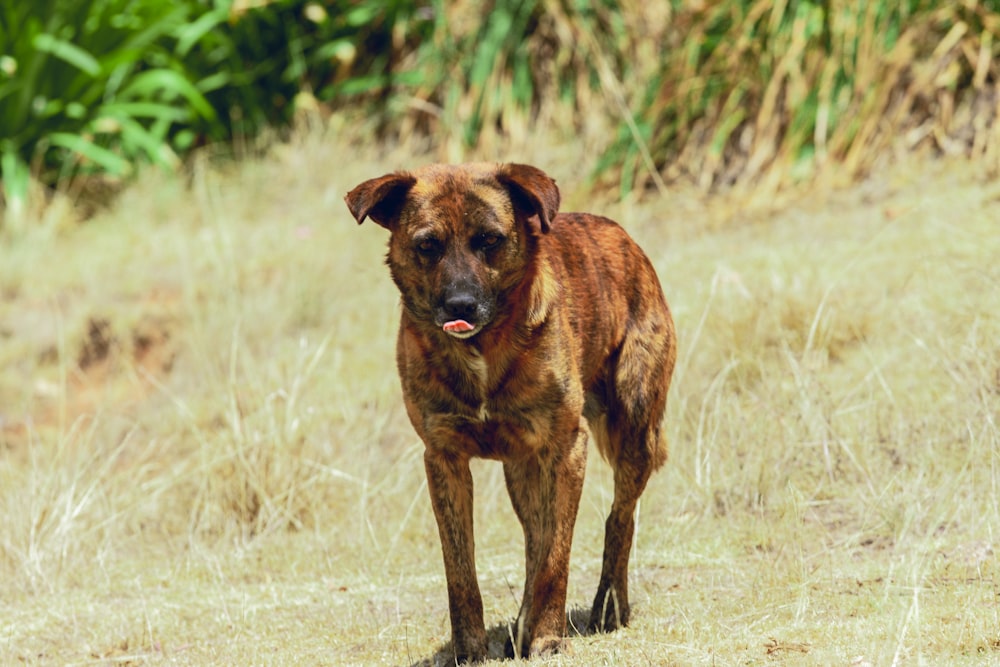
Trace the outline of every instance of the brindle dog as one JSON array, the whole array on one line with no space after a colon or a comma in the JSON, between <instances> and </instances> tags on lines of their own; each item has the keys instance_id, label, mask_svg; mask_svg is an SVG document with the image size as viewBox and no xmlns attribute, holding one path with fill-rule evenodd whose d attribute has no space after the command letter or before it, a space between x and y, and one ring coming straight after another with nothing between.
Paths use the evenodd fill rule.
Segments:
<instances>
[{"instance_id":1,"label":"brindle dog","mask_svg":"<svg viewBox=\"0 0 1000 667\"><path fill-rule=\"evenodd\" d=\"M636 504L651 474L667 460L667 446L661 428L676 351L674 324L651 262L618 223L587 213L557 213L561 197L554 181L538 168L517 164L432 165L412 172L397 172L361 183L346 196L347 205L359 224L367 217L391 231L387 262L403 301L397 344L397 362L408 416L424 444L428 485L442 544L455 655L461 661L486 658L487 640L474 560L472 456L502 461L509 495L523 528L526 547L526 582L512 652L534 656L557 651L566 630L566 593L571 543L585 471L587 424L601 453L614 469L614 498L606 526L602 572L590 618L591 629L610 630L627 624L630 612L627 575Z\"/></svg>"}]
</instances>

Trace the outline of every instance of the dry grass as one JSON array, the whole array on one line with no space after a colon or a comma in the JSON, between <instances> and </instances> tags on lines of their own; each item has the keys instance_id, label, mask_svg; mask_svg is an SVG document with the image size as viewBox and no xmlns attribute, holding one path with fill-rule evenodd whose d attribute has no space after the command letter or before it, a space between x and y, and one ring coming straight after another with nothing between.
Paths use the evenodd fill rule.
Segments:
<instances>
[{"instance_id":1,"label":"dry grass","mask_svg":"<svg viewBox=\"0 0 1000 667\"><path fill-rule=\"evenodd\" d=\"M0 271L0 544L0 664L441 664L449 633L441 559L420 465L421 447L403 415L392 359L396 295L382 264L383 230L353 225L340 200L348 186L385 170L426 160L402 148L378 153L308 133L295 143L228 169L201 162L187 185L150 174L96 221L64 228L49 208L31 233L4 248ZM610 204L581 189L589 159L579 146L556 153L538 147L511 152L556 174L571 208L588 208L618 217L648 249L674 308L683 349L668 414L673 459L643 498L633 565L634 625L621 633L571 638L571 652L549 664L1000 664L1000 584L996 552L1000 539L1000 244L995 214L1000 189L965 163L924 163L876 178L852 190L814 195L771 216L732 200L701 201L678 191L640 203ZM518 608L523 546L497 465L476 465L478 558L487 614L497 646ZM570 583L570 606L585 606L596 584L603 516L610 502L610 477L593 456L577 530Z\"/></svg>"}]
</instances>

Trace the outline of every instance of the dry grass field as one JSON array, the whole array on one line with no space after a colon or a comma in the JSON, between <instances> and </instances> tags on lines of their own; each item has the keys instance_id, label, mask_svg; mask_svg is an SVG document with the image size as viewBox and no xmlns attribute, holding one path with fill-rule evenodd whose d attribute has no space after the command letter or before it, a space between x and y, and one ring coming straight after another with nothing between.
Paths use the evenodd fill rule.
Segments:
<instances>
[{"instance_id":1,"label":"dry grass field","mask_svg":"<svg viewBox=\"0 0 1000 667\"><path fill-rule=\"evenodd\" d=\"M258 157L220 166L203 158L184 180L149 174L130 187L110 209L81 225L59 201L35 212L30 230L0 250L0 664L353 665L446 665L449 626L440 548L423 478L421 447L403 412L392 356L398 299L382 261L386 236L376 225L355 226L341 199L348 188L366 178L431 159L411 149L373 150L307 133ZM633 624L617 634L571 636L568 651L545 665L1000 665L1000 187L966 162L920 162L877 174L855 187L792 198L771 212L747 194L708 198L680 190L621 204L587 191L584 149L568 139L557 152L536 147L501 156L535 163L557 177L568 209L586 209L618 218L649 252L675 312L681 352L667 415L672 458L643 496L632 563ZM494 655L501 656L506 624L518 614L524 547L498 464L475 465L477 554ZM604 463L592 455L574 543L569 593L571 622L593 597L612 482Z\"/></svg>"}]
</instances>

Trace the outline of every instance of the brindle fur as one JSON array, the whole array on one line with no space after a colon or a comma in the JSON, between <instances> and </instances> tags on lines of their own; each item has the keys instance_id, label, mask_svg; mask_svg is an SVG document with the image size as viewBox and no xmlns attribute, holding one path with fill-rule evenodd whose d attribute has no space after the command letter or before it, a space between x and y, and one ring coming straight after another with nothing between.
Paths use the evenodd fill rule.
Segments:
<instances>
[{"instance_id":1,"label":"brindle fur","mask_svg":"<svg viewBox=\"0 0 1000 667\"><path fill-rule=\"evenodd\" d=\"M513 652L535 656L558 650L566 629L565 605L570 549L586 464L586 426L593 433L599 451L614 469L614 497L606 528L602 571L590 618L591 629L610 630L629 623L627 573L636 505L649 477L668 457L661 426L676 353L674 325L653 268L644 253L614 221L586 213L557 214L560 194L553 180L536 168L519 164L435 166L387 175L361 183L346 196L348 207L359 224L367 217L391 231L387 262L403 303L396 358L408 417L424 443L428 485L442 544L455 655L460 661L485 659L487 642L474 558L472 456L502 460L508 492L525 534L526 578ZM441 329L446 320L461 318L477 328L471 336L459 339Z\"/></svg>"}]
</instances>

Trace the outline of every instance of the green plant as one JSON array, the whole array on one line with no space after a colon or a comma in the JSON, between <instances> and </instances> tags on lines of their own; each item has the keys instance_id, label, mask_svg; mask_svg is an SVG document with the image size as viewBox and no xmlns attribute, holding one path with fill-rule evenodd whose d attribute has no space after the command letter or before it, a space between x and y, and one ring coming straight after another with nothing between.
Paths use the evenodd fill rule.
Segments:
<instances>
[{"instance_id":1,"label":"green plant","mask_svg":"<svg viewBox=\"0 0 1000 667\"><path fill-rule=\"evenodd\" d=\"M793 178L808 177L827 164L841 164L849 175L865 174L893 142L911 130L907 148L930 144L940 152L996 156L1000 147L990 127L995 112L985 103L1000 73L995 64L1000 23L997 7L989 3L960 3L948 5L918 0L900 3L793 0L779 4L760 0L684 8L674 15L674 30L643 90L635 98L658 169L668 178L691 177L705 187L757 180L776 167ZM630 179L628 157L635 139L623 131L605 156L601 166L622 165Z\"/></svg>"},{"instance_id":2,"label":"green plant","mask_svg":"<svg viewBox=\"0 0 1000 667\"><path fill-rule=\"evenodd\" d=\"M0 143L4 192L10 214L22 210L29 169L46 182L54 183L78 173L103 173L117 178L129 173L135 160L169 165L177 159L167 140L172 128L197 116L212 118L216 114L199 90L173 68L152 65L164 38L182 26L191 8L171 2L131 2L127 0L100 0L90 3L50 0L28 3L6 0L0 6L0 44L4 45L2 74L0 80L0 123L5 131Z\"/></svg>"},{"instance_id":3,"label":"green plant","mask_svg":"<svg viewBox=\"0 0 1000 667\"><path fill-rule=\"evenodd\" d=\"M127 173L130 160L140 156L160 164L173 159L163 142L170 125L197 115L212 117L215 112L198 91L174 69L151 67L146 63L159 40L178 28L187 16L188 8L170 3L117 0L77 3L64 0L44 0L31 3L4 2L0 23L0 42L7 45L4 55L4 77L0 86L0 120L6 129L2 149L5 156L14 155L33 162L37 168L63 176L75 168L95 167L117 176Z\"/></svg>"},{"instance_id":4,"label":"green plant","mask_svg":"<svg viewBox=\"0 0 1000 667\"><path fill-rule=\"evenodd\" d=\"M412 44L397 43L396 33L406 33L411 41L420 39L429 23L418 15L419 2L397 0L390 2L340 0L322 3L311 0L277 0L247 7L229 0L220 0L214 13L204 15L178 31L179 42L172 56L174 67L185 72L219 114L220 123L200 123L193 128L198 136L211 141L227 141L239 137L252 137L269 127L286 127L294 118L296 97L304 92L329 103L344 97L360 101L370 94L388 92L396 72L394 66L404 45L412 49Z\"/></svg>"},{"instance_id":5,"label":"green plant","mask_svg":"<svg viewBox=\"0 0 1000 667\"><path fill-rule=\"evenodd\" d=\"M98 0L86 4L67 0L0 0L0 124L6 130L0 141L0 165L8 224L22 217L30 176L52 186L82 174L122 178L143 162L172 167L194 145L256 135L267 127L287 125L292 119L296 94L316 90L324 99L388 89L399 47L392 42L401 20L416 26L411 38L419 38L421 25L414 2L354 2L346 0L323 4L309 0L279 0L249 7L232 0Z\"/></svg>"},{"instance_id":6,"label":"green plant","mask_svg":"<svg viewBox=\"0 0 1000 667\"><path fill-rule=\"evenodd\" d=\"M636 0L496 0L483 4L437 0L263 0L96 0L92 2L0 0L0 168L7 226L21 219L31 179L54 187L80 174L123 177L141 162L175 166L195 146L254 137L267 127L285 127L294 120L297 100L372 111L381 132L428 137L451 157L543 131L577 131L597 124L600 155L593 172L624 192L669 180L690 179L705 188L766 181L772 185L813 178L832 164L851 177L869 172L893 144L979 158L1000 169L1000 146L995 99L1000 70L1000 6L995 1L942 4L925 0L859 3L842 0L743 0L721 3L643 3Z\"/></svg>"},{"instance_id":7,"label":"green plant","mask_svg":"<svg viewBox=\"0 0 1000 667\"><path fill-rule=\"evenodd\" d=\"M399 93L413 101L396 109L420 117L419 128L458 140L467 149L495 136L524 135L540 118L549 119L557 112L563 126L578 125L582 116L600 111L604 105L594 102L594 92L605 84L601 66L620 73L631 55L624 7L617 0L583 3L560 0L495 0L485 7L471 3L446 3L436 0L433 4L434 27L433 40L418 41L414 54L403 62Z\"/></svg>"}]
</instances>

